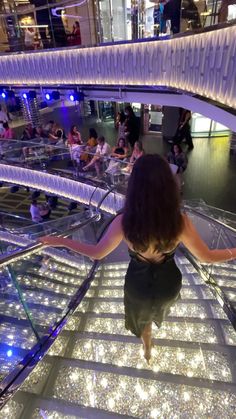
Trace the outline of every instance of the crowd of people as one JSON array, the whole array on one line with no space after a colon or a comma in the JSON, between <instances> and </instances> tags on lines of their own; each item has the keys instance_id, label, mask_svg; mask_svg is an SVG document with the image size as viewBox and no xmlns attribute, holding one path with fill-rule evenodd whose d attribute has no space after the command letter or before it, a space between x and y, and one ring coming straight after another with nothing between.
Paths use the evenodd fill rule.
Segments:
<instances>
[{"instance_id":1,"label":"crowd of people","mask_svg":"<svg viewBox=\"0 0 236 419\"><path fill-rule=\"evenodd\" d=\"M67 135L63 127L51 119L43 125L33 127L30 123L26 125L21 136L23 156L26 161L34 162L40 154L40 146L44 152L49 157L58 153L58 149L61 148L63 153L68 153L77 173L89 177L88 172L94 177L100 178L118 174L129 175L136 160L145 154L142 144L139 140L140 134L139 120L135 115L131 106L126 106L124 111L118 112L116 120L117 138L112 148L103 136L99 136L94 128L89 128L88 138L84 139L76 125L72 125ZM170 165L178 180L179 185L182 186L182 173L186 170L188 162L187 157L181 146L181 142L185 138L189 149L193 150L193 146L189 121L191 117L191 112L184 110L181 112L179 125L175 136L171 150L166 157ZM7 114L0 109L0 135L2 140L7 140L15 137L13 130L9 127Z\"/></svg>"}]
</instances>

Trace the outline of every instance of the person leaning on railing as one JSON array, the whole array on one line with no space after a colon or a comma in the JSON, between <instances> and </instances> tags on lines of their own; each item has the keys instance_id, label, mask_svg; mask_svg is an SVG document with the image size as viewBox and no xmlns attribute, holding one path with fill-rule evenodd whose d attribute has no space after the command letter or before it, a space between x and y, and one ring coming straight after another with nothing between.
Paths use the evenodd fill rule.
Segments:
<instances>
[{"instance_id":1,"label":"person leaning on railing","mask_svg":"<svg viewBox=\"0 0 236 419\"><path fill-rule=\"evenodd\" d=\"M131 260L129 264L125 278L124 293L125 317L125 327L138 337L142 339L145 358L148 362L151 356L152 340L152 321L160 327L171 307L179 298L182 284L182 275L175 262L174 255L177 247L181 242L201 262L209 263L229 261L236 258L236 248L216 249L210 249L201 238L189 217L181 212L180 201L180 192L167 161L157 154L153 155L148 154L139 158L135 163L129 180L125 203L122 213L116 216L103 237L98 244L94 245L77 242L70 239L48 236L40 238L40 242L47 246L64 247L96 260L101 260L118 247L122 240L127 244Z\"/></svg>"}]
</instances>

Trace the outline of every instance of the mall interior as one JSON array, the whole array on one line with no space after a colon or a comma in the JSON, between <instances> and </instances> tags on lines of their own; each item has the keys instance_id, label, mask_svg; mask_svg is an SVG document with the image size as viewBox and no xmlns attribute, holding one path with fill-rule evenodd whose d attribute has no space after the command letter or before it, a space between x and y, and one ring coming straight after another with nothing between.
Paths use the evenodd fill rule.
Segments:
<instances>
[{"instance_id":1,"label":"mall interior","mask_svg":"<svg viewBox=\"0 0 236 419\"><path fill-rule=\"evenodd\" d=\"M0 348L0 419L70 419L105 418L179 419L236 418L236 281L236 263L231 250L236 247L236 0L37 0L1 0L0 5ZM100 261L67 247L44 245L41 237L54 236L96 246L117 216L123 217L126 193L136 163L150 154L163 156L181 202L181 210L191 221L209 249L227 249L231 257L216 263L202 262L180 242L171 257L182 276L182 286L177 298L165 311L161 325L150 314L153 336L149 360L146 356L145 345L127 326L127 269L133 257L125 240ZM155 264L136 252L136 263L162 267L169 262L163 251L161 262ZM142 294L140 304L146 300Z\"/></svg>"}]
</instances>

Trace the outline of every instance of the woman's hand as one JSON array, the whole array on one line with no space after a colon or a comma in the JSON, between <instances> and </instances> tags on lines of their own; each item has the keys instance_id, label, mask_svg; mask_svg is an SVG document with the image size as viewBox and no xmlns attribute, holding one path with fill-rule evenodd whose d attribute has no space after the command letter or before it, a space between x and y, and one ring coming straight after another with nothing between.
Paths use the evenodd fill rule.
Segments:
<instances>
[{"instance_id":1,"label":"woman's hand","mask_svg":"<svg viewBox=\"0 0 236 419\"><path fill-rule=\"evenodd\" d=\"M52 246L56 247L63 246L61 243L61 239L59 237L49 236L43 236L38 239L40 243L42 243L44 245L48 246Z\"/></svg>"}]
</instances>

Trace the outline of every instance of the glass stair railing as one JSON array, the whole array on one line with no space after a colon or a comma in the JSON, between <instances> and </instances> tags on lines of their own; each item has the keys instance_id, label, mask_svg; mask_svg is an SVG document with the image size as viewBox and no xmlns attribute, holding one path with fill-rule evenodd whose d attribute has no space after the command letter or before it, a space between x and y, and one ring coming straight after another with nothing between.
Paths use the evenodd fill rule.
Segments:
<instances>
[{"instance_id":1,"label":"glass stair railing","mask_svg":"<svg viewBox=\"0 0 236 419\"><path fill-rule=\"evenodd\" d=\"M210 248L229 248L236 247L236 230L233 226L235 215L230 213L216 209L221 216L215 219L212 215L209 215L213 209L205 204L205 210L201 212L201 207L192 207L186 206L189 217L190 217L203 238ZM195 261L195 266L198 265L198 269L203 270L207 280L212 287L218 297L224 305L229 315L236 328L236 285L235 281L236 273L236 264L234 260L223 263L211 264L199 264L199 262ZM226 217L225 213L231 215Z\"/></svg>"},{"instance_id":2,"label":"glass stair railing","mask_svg":"<svg viewBox=\"0 0 236 419\"><path fill-rule=\"evenodd\" d=\"M0 294L2 304L0 308L3 320L0 324L0 339L1 345L0 374L5 377L29 351L37 341L31 321L44 347L43 338L52 331L59 320L63 319L58 335L41 361L30 364L29 370L34 369L25 381L19 375L18 382L22 383L17 393L0 411L0 419L10 417L15 419L32 418L101 418L118 417L155 418L234 418L236 409L236 332L222 307L224 302L217 291L215 281L225 279L222 270L232 271L231 285L233 289L235 266L232 262L228 264L206 265L194 267L189 254L185 257L180 249L176 254L176 261L183 275L181 297L160 329L154 328L154 345L151 364L147 365L143 358L141 342L124 328L123 288L128 259L127 251L118 249L114 252L113 259L108 257L100 266L85 297L80 302L75 312L67 311L71 304L71 300L88 273L92 263L63 250L49 248L31 255L26 255L10 264L31 317L28 321L25 312L17 301L18 295L10 281L6 292ZM225 247L219 239L218 228L222 226L213 221L192 214L193 221L202 232L205 240L212 246ZM91 225L86 230L80 229L74 238L85 241L91 238ZM2 383L8 382L11 389L8 376ZM40 357L47 351L43 347ZM220 237L226 239L222 231ZM64 257L71 259L65 263ZM10 303L6 305L8 294ZM111 264L111 260L119 261Z\"/></svg>"},{"instance_id":3,"label":"glass stair railing","mask_svg":"<svg viewBox=\"0 0 236 419\"><path fill-rule=\"evenodd\" d=\"M4 230L12 232L14 232L20 228L25 227L29 228L30 226L34 225L34 223L31 219L27 219L26 217L21 216L8 213L9 212L0 211L0 230Z\"/></svg>"},{"instance_id":4,"label":"glass stair railing","mask_svg":"<svg viewBox=\"0 0 236 419\"><path fill-rule=\"evenodd\" d=\"M0 418L10 417L15 418L97 418L119 417L160 418L207 418L234 418L236 406L235 358L236 342L236 333L220 305L192 265L179 251L175 258L183 274L183 285L180 299L172 309L167 320L160 329L154 328L154 346L151 364L147 365L143 359L140 341L128 332L124 326L123 287L127 261L102 264L96 275L90 290L66 325L47 354L22 385L20 389L0 412Z\"/></svg>"},{"instance_id":5,"label":"glass stair railing","mask_svg":"<svg viewBox=\"0 0 236 419\"><path fill-rule=\"evenodd\" d=\"M14 231L4 230L2 232L0 228L0 261L3 256L8 254L10 255L16 252L25 247L29 246L39 237L43 235L63 235L67 232L73 231L74 236L76 231L76 230L85 224L83 223L87 224L88 220L91 216L95 216L95 212L91 209L84 209L84 210L75 214L67 216L41 223L34 223L28 226L21 226Z\"/></svg>"},{"instance_id":6,"label":"glass stair railing","mask_svg":"<svg viewBox=\"0 0 236 419\"><path fill-rule=\"evenodd\" d=\"M88 273L93 263L89 259L63 249L41 248L25 248L9 256L3 255L0 260L0 382L10 373L14 374L14 368L22 361L23 365L26 357L29 353L34 354L50 334L62 320L65 315L69 312L72 299L77 293L84 280L88 277ZM92 242L94 238L94 228L91 222L96 220L97 216L93 215L88 218L88 214L79 215L70 217L70 230L63 229L68 225L68 220L62 220L60 228L54 222L54 232L79 240ZM8 234L9 238L17 242L18 237ZM27 244L30 241L23 236L19 239ZM6 384L0 384L0 393ZM41 226L41 234L45 232Z\"/></svg>"},{"instance_id":7,"label":"glass stair railing","mask_svg":"<svg viewBox=\"0 0 236 419\"><path fill-rule=\"evenodd\" d=\"M127 266L127 260L115 263L103 263L96 274L89 291L44 358L25 381L12 400L8 402L0 412L0 419L8 416L12 418L100 418L124 416L141 418L180 417L204 418L209 417L234 417L236 405L236 367L235 363L236 333L219 303L194 267L179 251L175 258L183 274L183 285L180 299L172 309L170 315L160 330L154 328L154 345L152 362L149 367L143 359L140 341L128 332L124 326L123 293L124 278ZM56 307L62 306L63 298L74 285L75 276L61 273L61 278L53 278L54 286L66 287L55 299L49 299L49 311L45 311L46 292L51 292L50 278L59 274L52 271L50 261L47 274L36 273L33 266L26 271L31 273L31 283L38 286L40 293L44 293L44 302L38 301L45 312L54 312Z\"/></svg>"},{"instance_id":8,"label":"glass stair railing","mask_svg":"<svg viewBox=\"0 0 236 419\"><path fill-rule=\"evenodd\" d=\"M193 210L197 213L197 212L202 215L201 216L205 215L210 217L216 221L219 221L225 224L230 227L236 229L236 216L234 213L224 210L218 208L207 204L205 201L201 200L186 200L185 202L184 200L185 208L189 209L190 211Z\"/></svg>"}]
</instances>

